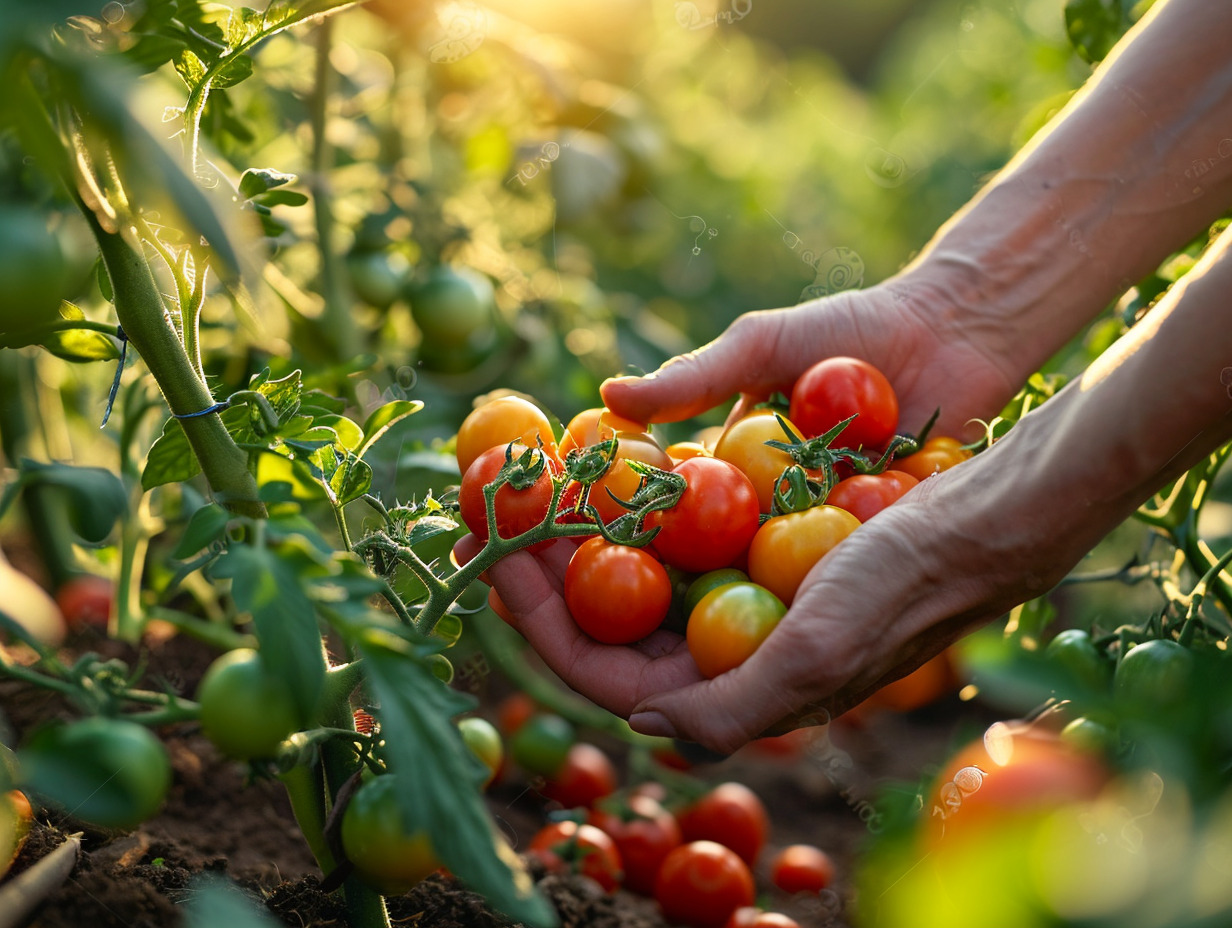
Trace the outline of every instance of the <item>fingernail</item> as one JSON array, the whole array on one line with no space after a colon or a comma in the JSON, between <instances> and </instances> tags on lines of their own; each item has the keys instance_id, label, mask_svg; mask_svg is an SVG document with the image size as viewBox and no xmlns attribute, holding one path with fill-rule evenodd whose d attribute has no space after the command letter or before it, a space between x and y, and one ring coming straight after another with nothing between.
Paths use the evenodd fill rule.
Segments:
<instances>
[{"instance_id":1,"label":"fingernail","mask_svg":"<svg viewBox=\"0 0 1232 928\"><path fill-rule=\"evenodd\" d=\"M645 735L673 738L677 736L677 731L670 721L663 715L656 711L645 711L631 715L628 721L630 726L633 730Z\"/></svg>"},{"instance_id":2,"label":"fingernail","mask_svg":"<svg viewBox=\"0 0 1232 928\"><path fill-rule=\"evenodd\" d=\"M601 392L606 387L614 384L620 386L637 382L644 378L631 375L620 376L608 378L601 383L600 388Z\"/></svg>"}]
</instances>

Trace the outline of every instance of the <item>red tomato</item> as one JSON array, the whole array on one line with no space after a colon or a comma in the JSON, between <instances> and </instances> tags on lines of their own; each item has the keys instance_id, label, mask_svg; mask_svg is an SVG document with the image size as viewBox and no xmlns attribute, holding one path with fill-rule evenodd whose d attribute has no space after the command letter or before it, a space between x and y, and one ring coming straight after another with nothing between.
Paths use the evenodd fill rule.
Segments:
<instances>
[{"instance_id":1,"label":"red tomato","mask_svg":"<svg viewBox=\"0 0 1232 928\"><path fill-rule=\"evenodd\" d=\"M614 843L608 835L596 827L567 820L549 824L536 833L529 846L528 854L539 859L550 872L576 872L592 878L607 892L613 892L618 887L622 870L621 859Z\"/></svg>"},{"instance_id":2,"label":"red tomato","mask_svg":"<svg viewBox=\"0 0 1232 928\"><path fill-rule=\"evenodd\" d=\"M898 402L892 386L882 373L866 361L848 357L831 357L818 362L804 372L792 389L789 416L808 438L821 435L849 416L857 416L834 441L835 447L882 449L894 435L898 421Z\"/></svg>"},{"instance_id":3,"label":"red tomato","mask_svg":"<svg viewBox=\"0 0 1232 928\"><path fill-rule=\"evenodd\" d=\"M617 771L608 756L594 745L578 741L571 746L562 765L547 782L543 790L545 797L560 803L567 808L590 807L597 801L613 793L617 785Z\"/></svg>"},{"instance_id":4,"label":"red tomato","mask_svg":"<svg viewBox=\"0 0 1232 928\"><path fill-rule=\"evenodd\" d=\"M507 737L511 736L527 722L537 711L537 706L533 699L524 692L518 691L506 697L497 705L497 728Z\"/></svg>"},{"instance_id":5,"label":"red tomato","mask_svg":"<svg viewBox=\"0 0 1232 928\"><path fill-rule=\"evenodd\" d=\"M552 427L546 415L534 404L518 396L503 396L484 403L469 413L460 426L455 441L455 450L461 474L465 475L473 462L488 449L515 441L531 448L541 441L548 454L556 456L556 445Z\"/></svg>"},{"instance_id":6,"label":"red tomato","mask_svg":"<svg viewBox=\"0 0 1232 928\"><path fill-rule=\"evenodd\" d=\"M812 845L799 844L785 847L773 857L770 867L771 882L784 892L792 894L802 892L819 893L832 882L834 874L834 864L829 855Z\"/></svg>"},{"instance_id":7,"label":"red tomato","mask_svg":"<svg viewBox=\"0 0 1232 928\"><path fill-rule=\"evenodd\" d=\"M572 450L589 447L623 433L637 434L646 432L646 425L617 415L605 407L584 410L573 417L566 427L559 446L559 453L562 459Z\"/></svg>"},{"instance_id":8,"label":"red tomato","mask_svg":"<svg viewBox=\"0 0 1232 928\"><path fill-rule=\"evenodd\" d=\"M90 627L107 630L116 591L111 581L92 574L79 574L70 578L55 591L55 600L68 628L75 630Z\"/></svg>"},{"instance_id":9,"label":"red tomato","mask_svg":"<svg viewBox=\"0 0 1232 928\"><path fill-rule=\"evenodd\" d=\"M937 436L926 440L923 447L915 453L892 461L889 469L909 474L920 481L934 474L946 470L971 457L972 452L964 448L957 439L943 436Z\"/></svg>"},{"instance_id":10,"label":"red tomato","mask_svg":"<svg viewBox=\"0 0 1232 928\"><path fill-rule=\"evenodd\" d=\"M768 912L753 906L738 908L727 921L724 928L800 928L799 923L785 914L774 912Z\"/></svg>"},{"instance_id":11,"label":"red tomato","mask_svg":"<svg viewBox=\"0 0 1232 928\"><path fill-rule=\"evenodd\" d=\"M612 544L598 535L580 545L573 555L566 571L564 590L566 604L579 627L597 641L610 644L625 644L640 640L655 630L667 615L672 593L671 582L662 564L646 551L625 545Z\"/></svg>"},{"instance_id":12,"label":"red tomato","mask_svg":"<svg viewBox=\"0 0 1232 928\"><path fill-rule=\"evenodd\" d=\"M512 538L539 525L547 517L553 492L552 468L549 463L532 486L520 490L509 484L502 486L495 495L495 510L498 533L501 538ZM506 461L506 446L491 447L479 455L463 477L459 494L460 514L467 527L477 538L486 541L489 537L483 488L493 481ZM516 443L510 446L512 455L516 458L525 452L525 446Z\"/></svg>"},{"instance_id":13,"label":"red tomato","mask_svg":"<svg viewBox=\"0 0 1232 928\"><path fill-rule=\"evenodd\" d=\"M589 503L594 506L603 522L607 523L629 512L611 497L625 501L630 500L640 486L642 478L629 467L626 461L635 460L666 470L672 469L672 461L653 437L645 433L625 433L618 433L615 455L606 474L591 487Z\"/></svg>"},{"instance_id":14,"label":"red tomato","mask_svg":"<svg viewBox=\"0 0 1232 928\"><path fill-rule=\"evenodd\" d=\"M655 897L669 922L701 928L721 928L736 909L751 905L754 899L754 881L748 867L734 852L715 842L702 840L682 845L669 853L662 864L655 886Z\"/></svg>"},{"instance_id":15,"label":"red tomato","mask_svg":"<svg viewBox=\"0 0 1232 928\"><path fill-rule=\"evenodd\" d=\"M745 785L734 781L720 784L694 803L677 814L684 841L714 841L733 851L749 866L753 866L765 842L768 831L768 815L764 806L755 793Z\"/></svg>"},{"instance_id":16,"label":"red tomato","mask_svg":"<svg viewBox=\"0 0 1232 928\"><path fill-rule=\"evenodd\" d=\"M767 441L791 442L801 438L799 430L791 421L785 420L791 433L786 433L771 410L760 410L734 422L723 432L714 448L714 457L730 462L748 476L756 491L761 513L770 513L775 489L784 470L795 462L787 452L765 445Z\"/></svg>"},{"instance_id":17,"label":"red tomato","mask_svg":"<svg viewBox=\"0 0 1232 928\"><path fill-rule=\"evenodd\" d=\"M713 457L697 457L678 464L672 471L686 479L687 486L678 502L672 508L649 513L644 527L660 529L651 543L666 563L692 573L701 573L729 565L747 549L758 529L760 510L756 491L749 479L733 464Z\"/></svg>"},{"instance_id":18,"label":"red tomato","mask_svg":"<svg viewBox=\"0 0 1232 928\"><path fill-rule=\"evenodd\" d=\"M624 869L624 888L645 895L653 895L656 878L664 860L671 851L682 844L683 840L677 820L656 799L644 794L632 795L623 807L613 810L598 808L591 815L591 823L605 832L612 838L620 854Z\"/></svg>"},{"instance_id":19,"label":"red tomato","mask_svg":"<svg viewBox=\"0 0 1232 928\"><path fill-rule=\"evenodd\" d=\"M818 561L860 525L859 520L844 509L822 504L800 512L789 513L771 518L760 527L749 548L748 571L750 579L771 591L789 606L804 578Z\"/></svg>"},{"instance_id":20,"label":"red tomato","mask_svg":"<svg viewBox=\"0 0 1232 928\"><path fill-rule=\"evenodd\" d=\"M827 505L834 506L853 514L862 524L899 499L918 482L916 478L902 471L888 470L880 474L858 474L839 481L831 490L825 501Z\"/></svg>"},{"instance_id":21,"label":"red tomato","mask_svg":"<svg viewBox=\"0 0 1232 928\"><path fill-rule=\"evenodd\" d=\"M690 614L686 630L687 646L701 673L708 678L713 678L740 665L755 651L774 629L787 610L784 604L770 591L756 584L737 582L718 587L704 596Z\"/></svg>"}]
</instances>

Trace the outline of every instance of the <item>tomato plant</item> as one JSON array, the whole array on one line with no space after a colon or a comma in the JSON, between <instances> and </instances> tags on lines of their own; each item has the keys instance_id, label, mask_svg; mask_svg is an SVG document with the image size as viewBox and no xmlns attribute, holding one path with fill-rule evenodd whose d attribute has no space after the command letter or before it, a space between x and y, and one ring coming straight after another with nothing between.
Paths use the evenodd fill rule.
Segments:
<instances>
[{"instance_id":1,"label":"tomato plant","mask_svg":"<svg viewBox=\"0 0 1232 928\"><path fill-rule=\"evenodd\" d=\"M935 436L927 439L921 449L913 454L894 459L889 466L893 470L909 474L918 481L951 468L972 456L972 452L966 449L957 439L945 436Z\"/></svg>"},{"instance_id":2,"label":"tomato plant","mask_svg":"<svg viewBox=\"0 0 1232 928\"><path fill-rule=\"evenodd\" d=\"M783 892L795 894L800 892L817 893L829 886L833 879L835 870L834 863L828 854L813 845L795 844L783 848L774 855L770 863L770 877L773 884Z\"/></svg>"},{"instance_id":3,"label":"tomato plant","mask_svg":"<svg viewBox=\"0 0 1232 928\"><path fill-rule=\"evenodd\" d=\"M484 452L492 448L518 442L527 447L542 446L547 454L555 455L556 444L552 427L547 417L538 406L519 396L507 395L485 401L470 412L459 426L455 439L455 451L460 473L465 475L473 462Z\"/></svg>"},{"instance_id":4,"label":"tomato plant","mask_svg":"<svg viewBox=\"0 0 1232 928\"><path fill-rule=\"evenodd\" d=\"M1177 642L1166 639L1154 639L1135 646L1123 655L1114 674L1114 694L1119 704L1137 716L1149 716L1162 712L1166 713L1181 706L1190 694L1194 660L1189 650Z\"/></svg>"},{"instance_id":5,"label":"tomato plant","mask_svg":"<svg viewBox=\"0 0 1232 928\"><path fill-rule=\"evenodd\" d=\"M540 474L529 487L519 488L509 482L495 492L494 507L498 535L506 539L515 537L539 525L547 517L553 494L552 471L546 463ZM525 446L516 443L509 446L495 446L480 454L463 476L458 498L460 514L468 529L482 541L489 537L484 488L495 480L510 454L516 459L529 451Z\"/></svg>"},{"instance_id":6,"label":"tomato plant","mask_svg":"<svg viewBox=\"0 0 1232 928\"><path fill-rule=\"evenodd\" d=\"M689 615L686 636L689 651L702 674L711 679L743 663L771 633L787 610L784 604L770 591L754 583L733 583L718 587L705 595Z\"/></svg>"},{"instance_id":7,"label":"tomato plant","mask_svg":"<svg viewBox=\"0 0 1232 928\"><path fill-rule=\"evenodd\" d=\"M714 448L714 457L732 463L749 478L757 494L760 511L768 514L771 510L775 490L785 469L795 462L786 451L768 446L767 441L789 442L802 440L802 436L797 426L785 417L777 417L771 410L761 410L737 420L723 431Z\"/></svg>"},{"instance_id":8,"label":"tomato plant","mask_svg":"<svg viewBox=\"0 0 1232 928\"><path fill-rule=\"evenodd\" d=\"M713 841L699 840L684 844L671 851L664 860L656 881L655 897L668 921L698 928L721 928L736 909L751 905L754 899L754 881L747 864L730 849Z\"/></svg>"},{"instance_id":9,"label":"tomato plant","mask_svg":"<svg viewBox=\"0 0 1232 928\"><path fill-rule=\"evenodd\" d=\"M397 774L385 774L363 782L349 800L342 817L341 832L342 848L361 879L383 895L402 894L441 866L424 823L408 821L397 795L398 790L405 787Z\"/></svg>"},{"instance_id":10,"label":"tomato plant","mask_svg":"<svg viewBox=\"0 0 1232 928\"><path fill-rule=\"evenodd\" d=\"M898 401L892 386L883 374L866 361L848 357L831 357L818 362L804 372L792 387L789 417L802 431L805 437L813 437L823 434L851 415L856 417L835 440L838 447L874 449L884 448L895 433L898 422Z\"/></svg>"},{"instance_id":11,"label":"tomato plant","mask_svg":"<svg viewBox=\"0 0 1232 928\"><path fill-rule=\"evenodd\" d=\"M632 795L625 802L601 803L591 812L590 822L611 837L620 855L624 871L623 884L626 889L644 895L653 895L657 875L666 856L684 841L679 826L673 815L661 805L660 801L648 795Z\"/></svg>"},{"instance_id":12,"label":"tomato plant","mask_svg":"<svg viewBox=\"0 0 1232 928\"><path fill-rule=\"evenodd\" d=\"M863 524L883 509L896 502L919 482L911 475L901 471L888 470L878 474L857 474L840 480L830 491L825 500L826 504L842 509L852 514Z\"/></svg>"},{"instance_id":13,"label":"tomato plant","mask_svg":"<svg viewBox=\"0 0 1232 928\"><path fill-rule=\"evenodd\" d=\"M733 464L715 457L694 457L675 466L673 472L685 478L687 485L678 502L671 508L650 513L645 522L647 529L659 529L652 542L656 552L669 564L690 572L705 572L730 565L744 553L758 530L760 509L756 490L747 477Z\"/></svg>"},{"instance_id":14,"label":"tomato plant","mask_svg":"<svg viewBox=\"0 0 1232 928\"><path fill-rule=\"evenodd\" d=\"M751 580L769 590L785 603L790 605L804 578L815 565L838 544L860 526L859 520L847 511L830 505L819 505L805 510L772 517L759 528L749 548L748 571Z\"/></svg>"},{"instance_id":15,"label":"tomato plant","mask_svg":"<svg viewBox=\"0 0 1232 928\"><path fill-rule=\"evenodd\" d=\"M617 786L617 771L607 754L593 744L581 741L570 746L563 762L548 779L542 791L547 798L560 803L566 808L591 807L599 800L613 793Z\"/></svg>"},{"instance_id":16,"label":"tomato plant","mask_svg":"<svg viewBox=\"0 0 1232 928\"><path fill-rule=\"evenodd\" d=\"M564 591L566 604L579 627L594 639L609 644L625 644L640 640L655 630L666 616L672 595L671 582L662 564L647 551L625 545L613 544L598 536L587 540L575 550L566 571Z\"/></svg>"},{"instance_id":17,"label":"tomato plant","mask_svg":"<svg viewBox=\"0 0 1232 928\"><path fill-rule=\"evenodd\" d=\"M769 819L765 806L753 791L739 782L732 781L717 785L699 799L679 812L677 816L685 841L714 841L730 849L751 867L755 864L769 832Z\"/></svg>"},{"instance_id":18,"label":"tomato plant","mask_svg":"<svg viewBox=\"0 0 1232 928\"><path fill-rule=\"evenodd\" d=\"M226 653L211 663L198 686L197 699L200 704L202 730L223 754L238 759L271 757L285 738L303 726L295 702L285 680L272 673L257 650L240 648Z\"/></svg>"},{"instance_id":19,"label":"tomato plant","mask_svg":"<svg viewBox=\"0 0 1232 928\"><path fill-rule=\"evenodd\" d=\"M528 853L540 859L548 870L555 872L578 872L593 879L607 892L614 892L619 884L622 871L621 858L611 837L594 826L567 820L549 824L538 831L529 844Z\"/></svg>"}]
</instances>

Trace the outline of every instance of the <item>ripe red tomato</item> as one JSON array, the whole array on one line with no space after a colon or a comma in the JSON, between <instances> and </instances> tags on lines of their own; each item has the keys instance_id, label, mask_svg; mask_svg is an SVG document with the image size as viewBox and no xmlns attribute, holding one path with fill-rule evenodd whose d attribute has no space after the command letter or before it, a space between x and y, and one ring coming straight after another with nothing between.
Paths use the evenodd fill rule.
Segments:
<instances>
[{"instance_id":1,"label":"ripe red tomato","mask_svg":"<svg viewBox=\"0 0 1232 928\"><path fill-rule=\"evenodd\" d=\"M727 566L741 556L758 530L760 509L756 490L747 477L734 464L712 457L695 457L677 465L672 471L686 479L687 486L678 502L671 508L650 513L645 522L646 529L659 528L652 544L665 562L686 571L700 573Z\"/></svg>"},{"instance_id":2,"label":"ripe red tomato","mask_svg":"<svg viewBox=\"0 0 1232 928\"><path fill-rule=\"evenodd\" d=\"M883 449L894 435L898 422L898 402L892 386L882 373L866 361L848 357L831 357L816 363L802 374L792 389L789 416L808 438L821 435L851 415L857 416L834 441L835 447Z\"/></svg>"},{"instance_id":3,"label":"ripe red tomato","mask_svg":"<svg viewBox=\"0 0 1232 928\"><path fill-rule=\"evenodd\" d=\"M559 453L562 461L571 450L585 448L612 438L621 433L637 434L646 432L646 425L617 415L605 407L598 407L584 410L573 417L565 428L559 447Z\"/></svg>"},{"instance_id":4,"label":"ripe red tomato","mask_svg":"<svg viewBox=\"0 0 1232 928\"><path fill-rule=\"evenodd\" d=\"M957 439L943 436L938 436L927 439L921 449L915 453L892 461L890 465L890 469L908 474L921 481L934 474L947 470L972 456L972 452L964 448Z\"/></svg>"},{"instance_id":5,"label":"ripe red tomato","mask_svg":"<svg viewBox=\"0 0 1232 928\"><path fill-rule=\"evenodd\" d=\"M459 428L455 442L455 451L458 461L460 474L465 474L475 460L488 449L515 441L532 448L540 441L549 455L556 455L556 445L553 431L547 416L531 402L518 396L503 396L489 401L475 408L463 421Z\"/></svg>"},{"instance_id":6,"label":"ripe red tomato","mask_svg":"<svg viewBox=\"0 0 1232 928\"><path fill-rule=\"evenodd\" d=\"M786 604L790 605L804 578L816 563L840 542L859 527L860 521L847 511L830 505L820 505L805 510L772 517L760 527L749 548L748 571L751 580L771 591Z\"/></svg>"},{"instance_id":7,"label":"ripe red tomato","mask_svg":"<svg viewBox=\"0 0 1232 928\"><path fill-rule=\"evenodd\" d=\"M798 844L785 847L773 857L770 867L771 882L784 892L792 894L802 892L819 893L832 882L834 874L834 864L829 855L813 845Z\"/></svg>"},{"instance_id":8,"label":"ripe red tomato","mask_svg":"<svg viewBox=\"0 0 1232 928\"><path fill-rule=\"evenodd\" d=\"M632 795L625 804L615 809L597 808L591 815L591 822L611 837L620 854L624 869L623 886L630 891L645 895L653 895L656 878L663 862L669 853L684 842L680 828L674 816L661 805L659 801L648 795Z\"/></svg>"},{"instance_id":9,"label":"ripe red tomato","mask_svg":"<svg viewBox=\"0 0 1232 928\"><path fill-rule=\"evenodd\" d=\"M548 824L533 837L527 853L539 859L550 872L576 872L592 878L607 892L614 892L620 881L622 870L621 858L611 837L592 825L567 820Z\"/></svg>"},{"instance_id":10,"label":"ripe red tomato","mask_svg":"<svg viewBox=\"0 0 1232 928\"><path fill-rule=\"evenodd\" d=\"M756 584L737 582L718 587L704 596L690 614L686 631L687 646L701 673L709 679L740 665L760 646L786 612L786 607L772 592Z\"/></svg>"},{"instance_id":11,"label":"ripe red tomato","mask_svg":"<svg viewBox=\"0 0 1232 928\"><path fill-rule=\"evenodd\" d=\"M736 909L751 905L754 899L754 881L748 866L731 850L712 841L701 840L682 845L669 853L663 862L655 885L655 897L668 921L698 928L721 928Z\"/></svg>"},{"instance_id":12,"label":"ripe red tomato","mask_svg":"<svg viewBox=\"0 0 1232 928\"><path fill-rule=\"evenodd\" d=\"M55 599L66 624L71 629L78 630L89 626L106 631L112 612L115 595L114 586L111 581L93 574L79 574L70 578L55 591Z\"/></svg>"},{"instance_id":13,"label":"ripe red tomato","mask_svg":"<svg viewBox=\"0 0 1232 928\"><path fill-rule=\"evenodd\" d=\"M748 476L756 491L761 513L770 513L775 489L784 470L795 462L787 452L765 445L766 441L788 442L801 439L800 430L790 421L785 419L790 433L786 432L771 410L760 410L734 422L723 432L714 448L714 457L730 462Z\"/></svg>"},{"instance_id":14,"label":"ripe red tomato","mask_svg":"<svg viewBox=\"0 0 1232 928\"><path fill-rule=\"evenodd\" d=\"M696 802L679 812L677 818L685 841L714 841L736 853L750 867L754 865L765 842L769 826L767 811L758 796L745 785L732 781L718 785Z\"/></svg>"},{"instance_id":15,"label":"ripe red tomato","mask_svg":"<svg viewBox=\"0 0 1232 928\"><path fill-rule=\"evenodd\" d=\"M545 519L550 508L553 491L551 465L545 467L536 482L526 489L517 489L510 484L503 485L495 494L495 509L498 534L502 538L512 538L537 526ZM506 461L506 446L500 445L488 449L479 455L463 476L459 496L460 514L467 527L477 538L486 541L489 537L483 488L493 481ZM516 458L525 452L525 446L516 443L510 446L512 455Z\"/></svg>"},{"instance_id":16,"label":"ripe red tomato","mask_svg":"<svg viewBox=\"0 0 1232 928\"><path fill-rule=\"evenodd\" d=\"M528 694L520 691L511 694L501 701L497 707L497 722L499 730L508 738L520 729L537 711L536 703Z\"/></svg>"},{"instance_id":17,"label":"ripe red tomato","mask_svg":"<svg viewBox=\"0 0 1232 928\"><path fill-rule=\"evenodd\" d=\"M825 501L827 505L835 506L852 514L863 524L879 512L895 502L918 483L918 479L903 471L887 470L880 474L858 474L839 481L831 490Z\"/></svg>"},{"instance_id":18,"label":"ripe red tomato","mask_svg":"<svg viewBox=\"0 0 1232 928\"><path fill-rule=\"evenodd\" d=\"M768 912L753 906L738 908L726 922L724 928L800 928L799 923L785 914L774 912Z\"/></svg>"},{"instance_id":19,"label":"ripe red tomato","mask_svg":"<svg viewBox=\"0 0 1232 928\"><path fill-rule=\"evenodd\" d=\"M616 451L608 470L591 488L588 500L595 508L604 524L610 522L628 511L612 498L628 501L637 492L642 478L629 467L626 461L635 460L666 470L672 469L672 462L657 441L647 433L622 432L618 434Z\"/></svg>"},{"instance_id":20,"label":"ripe red tomato","mask_svg":"<svg viewBox=\"0 0 1232 928\"><path fill-rule=\"evenodd\" d=\"M663 620L671 603L672 585L664 566L646 551L625 545L613 544L596 535L580 545L572 556L566 571L564 590L566 604L579 627L597 641L610 644L625 644L640 640L655 630Z\"/></svg>"},{"instance_id":21,"label":"ripe red tomato","mask_svg":"<svg viewBox=\"0 0 1232 928\"><path fill-rule=\"evenodd\" d=\"M563 763L546 783L543 793L546 797L560 803L566 808L591 807L596 801L613 793L616 789L618 776L613 763L604 752L594 745L586 742L576 742L570 747Z\"/></svg>"}]
</instances>

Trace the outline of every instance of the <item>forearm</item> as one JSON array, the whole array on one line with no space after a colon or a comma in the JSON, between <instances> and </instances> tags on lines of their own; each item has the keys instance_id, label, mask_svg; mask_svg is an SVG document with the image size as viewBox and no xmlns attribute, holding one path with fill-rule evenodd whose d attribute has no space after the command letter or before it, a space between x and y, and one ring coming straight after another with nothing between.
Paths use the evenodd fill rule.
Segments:
<instances>
[{"instance_id":1,"label":"forearm","mask_svg":"<svg viewBox=\"0 0 1232 928\"><path fill-rule=\"evenodd\" d=\"M1121 292L1155 268L1163 257L1192 238L1232 203L1232 8L1232 4L1195 0L1160 2L1068 105L966 208L945 225L901 277L941 289L954 309L954 325L982 329L988 343L1024 378Z\"/></svg>"}]
</instances>

